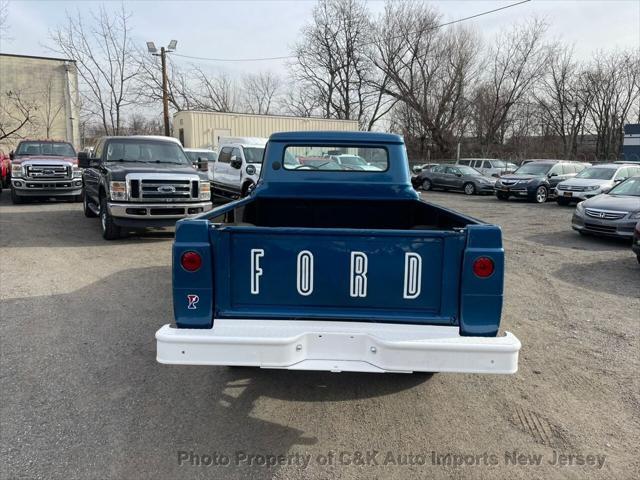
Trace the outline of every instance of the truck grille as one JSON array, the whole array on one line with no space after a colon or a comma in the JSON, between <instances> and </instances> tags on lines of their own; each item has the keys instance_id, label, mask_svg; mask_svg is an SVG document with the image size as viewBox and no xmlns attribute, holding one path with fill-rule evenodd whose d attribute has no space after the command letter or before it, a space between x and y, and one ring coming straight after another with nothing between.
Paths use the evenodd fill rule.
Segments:
<instances>
[{"instance_id":1,"label":"truck grille","mask_svg":"<svg viewBox=\"0 0 640 480\"><path fill-rule=\"evenodd\" d=\"M26 173L27 177L35 179L66 179L71 178L72 169L70 165L59 164L47 165L32 165L26 164Z\"/></svg>"},{"instance_id":2,"label":"truck grille","mask_svg":"<svg viewBox=\"0 0 640 480\"><path fill-rule=\"evenodd\" d=\"M566 185L561 184L557 186L558 190L567 191L578 192L582 192L586 190L586 187L582 186Z\"/></svg>"},{"instance_id":3,"label":"truck grille","mask_svg":"<svg viewBox=\"0 0 640 480\"><path fill-rule=\"evenodd\" d=\"M190 201L198 199L199 180L190 178L128 178L130 200L144 202L142 201L152 202L159 201L163 202L180 201Z\"/></svg>"},{"instance_id":4,"label":"truck grille","mask_svg":"<svg viewBox=\"0 0 640 480\"><path fill-rule=\"evenodd\" d=\"M596 209L586 208L585 211L586 215L593 218L603 219L610 220L617 220L623 218L628 212L622 212L602 210Z\"/></svg>"}]
</instances>

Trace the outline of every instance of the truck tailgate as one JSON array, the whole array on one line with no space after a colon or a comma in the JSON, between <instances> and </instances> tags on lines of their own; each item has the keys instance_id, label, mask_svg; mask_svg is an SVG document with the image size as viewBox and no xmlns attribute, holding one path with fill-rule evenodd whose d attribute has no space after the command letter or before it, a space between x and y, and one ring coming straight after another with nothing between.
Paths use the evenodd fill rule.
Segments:
<instances>
[{"instance_id":1,"label":"truck tailgate","mask_svg":"<svg viewBox=\"0 0 640 480\"><path fill-rule=\"evenodd\" d=\"M215 293L214 318L329 319L454 325L458 324L460 279L466 237L463 231L326 229L304 228L269 228L246 226L228 226L210 229Z\"/></svg>"}]
</instances>

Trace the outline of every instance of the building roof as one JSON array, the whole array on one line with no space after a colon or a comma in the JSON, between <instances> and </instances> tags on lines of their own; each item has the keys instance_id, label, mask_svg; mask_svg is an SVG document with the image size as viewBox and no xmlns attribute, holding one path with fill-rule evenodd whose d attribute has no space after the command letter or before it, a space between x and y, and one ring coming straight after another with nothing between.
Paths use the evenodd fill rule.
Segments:
<instances>
[{"instance_id":1,"label":"building roof","mask_svg":"<svg viewBox=\"0 0 640 480\"><path fill-rule=\"evenodd\" d=\"M350 131L346 132L342 131L300 131L296 132L280 132L272 134L269 140L271 141L288 142L286 141L315 143L322 142L359 143L402 143L403 141L401 136L394 134L374 132Z\"/></svg>"},{"instance_id":2,"label":"building roof","mask_svg":"<svg viewBox=\"0 0 640 480\"><path fill-rule=\"evenodd\" d=\"M14 57L23 58L38 59L43 60L58 61L71 62L75 63L76 61L72 59L52 57L38 56L15 54L4 53L0 52L0 56Z\"/></svg>"}]
</instances>

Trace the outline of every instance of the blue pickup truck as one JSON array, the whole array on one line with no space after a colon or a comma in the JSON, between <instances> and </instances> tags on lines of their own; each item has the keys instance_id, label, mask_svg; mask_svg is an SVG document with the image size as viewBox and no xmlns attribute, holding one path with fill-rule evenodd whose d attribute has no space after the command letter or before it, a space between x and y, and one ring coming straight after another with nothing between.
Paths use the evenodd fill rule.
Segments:
<instances>
[{"instance_id":1,"label":"blue pickup truck","mask_svg":"<svg viewBox=\"0 0 640 480\"><path fill-rule=\"evenodd\" d=\"M175 324L162 326L156 333L158 362L169 364L219 365L308 370L379 372L441 372L516 373L521 342L509 332L498 335L503 300L504 256L500 228L422 200L411 186L406 150L400 135L364 132L293 132L272 134L267 144L259 183L249 196L177 223L173 254L173 297ZM357 156L361 159L351 165L334 161L337 155Z\"/></svg>"}]
</instances>

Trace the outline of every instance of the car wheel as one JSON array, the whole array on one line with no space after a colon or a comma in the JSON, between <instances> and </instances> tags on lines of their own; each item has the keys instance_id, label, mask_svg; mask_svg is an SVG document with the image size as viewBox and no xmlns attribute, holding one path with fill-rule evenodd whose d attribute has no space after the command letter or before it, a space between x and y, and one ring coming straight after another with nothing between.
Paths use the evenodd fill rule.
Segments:
<instances>
[{"instance_id":1,"label":"car wheel","mask_svg":"<svg viewBox=\"0 0 640 480\"><path fill-rule=\"evenodd\" d=\"M559 196L556 200L557 204L561 206L566 206L570 204L570 201L564 198L560 197Z\"/></svg>"},{"instance_id":2,"label":"car wheel","mask_svg":"<svg viewBox=\"0 0 640 480\"><path fill-rule=\"evenodd\" d=\"M432 189L432 184L430 180L426 179L425 179L422 184L422 187L423 191L428 191Z\"/></svg>"},{"instance_id":3,"label":"car wheel","mask_svg":"<svg viewBox=\"0 0 640 480\"><path fill-rule=\"evenodd\" d=\"M11 189L11 200L13 204L20 204L24 203L24 197L22 197L16 194L14 189L12 187Z\"/></svg>"},{"instance_id":4,"label":"car wheel","mask_svg":"<svg viewBox=\"0 0 640 480\"><path fill-rule=\"evenodd\" d=\"M509 199L509 195L502 192L496 192L496 197L500 200L507 200Z\"/></svg>"},{"instance_id":5,"label":"car wheel","mask_svg":"<svg viewBox=\"0 0 640 480\"><path fill-rule=\"evenodd\" d=\"M536 190L533 199L536 203L542 204L546 202L548 197L548 191L546 187L544 186L539 186Z\"/></svg>"},{"instance_id":6,"label":"car wheel","mask_svg":"<svg viewBox=\"0 0 640 480\"><path fill-rule=\"evenodd\" d=\"M95 218L98 216L89 206L89 200L87 194L83 195L83 205L84 215L88 218Z\"/></svg>"},{"instance_id":7,"label":"car wheel","mask_svg":"<svg viewBox=\"0 0 640 480\"><path fill-rule=\"evenodd\" d=\"M467 195L473 195L476 193L476 189L474 184L472 183L465 183L463 189L464 187L464 193Z\"/></svg>"},{"instance_id":8,"label":"car wheel","mask_svg":"<svg viewBox=\"0 0 640 480\"><path fill-rule=\"evenodd\" d=\"M251 182L248 182L243 186L241 194L241 197L245 197L251 193L255 187L255 183Z\"/></svg>"},{"instance_id":9,"label":"car wheel","mask_svg":"<svg viewBox=\"0 0 640 480\"><path fill-rule=\"evenodd\" d=\"M112 217L108 212L106 196L102 196L100 200L100 220L102 231L102 235L104 239L109 240L113 240L119 238L121 232L120 227L115 224Z\"/></svg>"}]
</instances>

